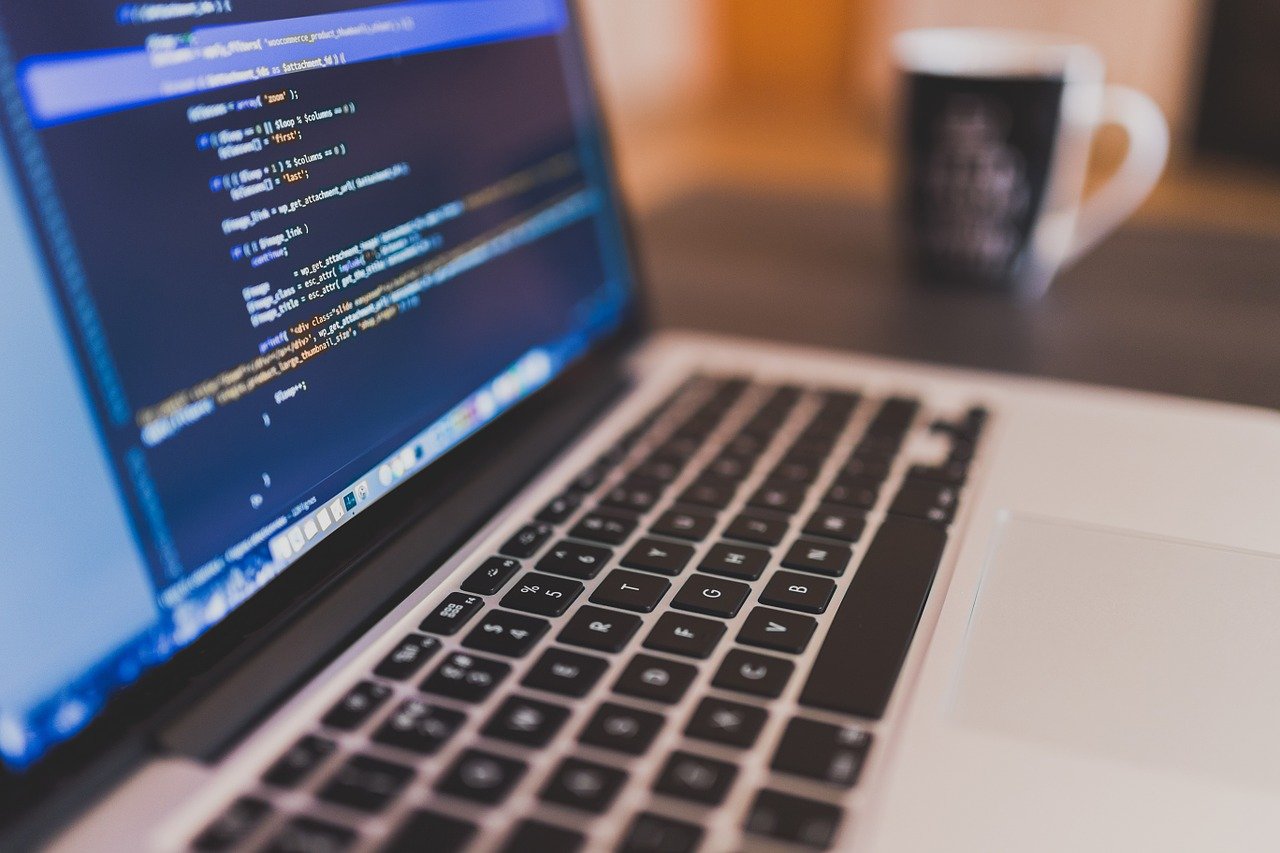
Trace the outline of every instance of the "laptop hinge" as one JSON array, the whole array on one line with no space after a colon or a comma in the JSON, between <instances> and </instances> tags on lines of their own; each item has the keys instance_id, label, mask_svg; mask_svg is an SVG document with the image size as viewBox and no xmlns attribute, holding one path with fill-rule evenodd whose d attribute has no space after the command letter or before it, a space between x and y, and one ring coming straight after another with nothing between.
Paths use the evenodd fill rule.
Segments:
<instances>
[{"instance_id":1,"label":"laptop hinge","mask_svg":"<svg viewBox=\"0 0 1280 853\"><path fill-rule=\"evenodd\" d=\"M536 416L513 423L495 423L465 448L465 460L441 460L443 470L430 472L449 497L396 528L288 625L260 644L250 656L242 657L183 692L182 709L154 732L158 748L211 763L226 753L257 724L415 589L561 451L610 408L633 383L624 359L617 358L593 380L576 382L571 393L545 400Z\"/></svg>"}]
</instances>

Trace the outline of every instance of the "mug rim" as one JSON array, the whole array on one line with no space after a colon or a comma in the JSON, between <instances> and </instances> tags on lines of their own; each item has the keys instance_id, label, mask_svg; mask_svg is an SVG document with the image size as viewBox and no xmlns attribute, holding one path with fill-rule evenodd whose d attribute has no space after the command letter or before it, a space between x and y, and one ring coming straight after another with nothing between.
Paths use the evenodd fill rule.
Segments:
<instances>
[{"instance_id":1,"label":"mug rim","mask_svg":"<svg viewBox=\"0 0 1280 853\"><path fill-rule=\"evenodd\" d=\"M974 78L1015 77L1059 78L1069 82L1101 81L1104 76L1104 61L1096 49L1069 36L1043 31L985 27L925 27L898 31L891 42L897 66L906 72Z\"/></svg>"}]
</instances>

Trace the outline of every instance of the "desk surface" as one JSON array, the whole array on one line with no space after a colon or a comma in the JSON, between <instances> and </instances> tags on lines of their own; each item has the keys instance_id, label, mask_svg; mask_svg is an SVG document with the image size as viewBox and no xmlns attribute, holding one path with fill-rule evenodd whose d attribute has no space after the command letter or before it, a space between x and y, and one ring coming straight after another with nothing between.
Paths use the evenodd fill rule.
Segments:
<instances>
[{"instance_id":1,"label":"desk surface","mask_svg":"<svg viewBox=\"0 0 1280 853\"><path fill-rule=\"evenodd\" d=\"M876 354L1280 408L1280 240L1258 235L1179 230L1150 226L1124 228L1059 277L1046 298L1022 303L999 296L924 289L904 281L897 268L888 217L861 202L793 195L758 195L708 188L656 208L640 220L639 229L657 324L856 350Z\"/></svg>"}]
</instances>

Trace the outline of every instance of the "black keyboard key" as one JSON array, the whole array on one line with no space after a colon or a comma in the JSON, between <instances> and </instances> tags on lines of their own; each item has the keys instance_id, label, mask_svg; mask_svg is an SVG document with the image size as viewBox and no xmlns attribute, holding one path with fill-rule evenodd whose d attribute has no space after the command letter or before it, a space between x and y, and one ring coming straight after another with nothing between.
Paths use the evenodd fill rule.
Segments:
<instances>
[{"instance_id":1,"label":"black keyboard key","mask_svg":"<svg viewBox=\"0 0 1280 853\"><path fill-rule=\"evenodd\" d=\"M373 737L373 741L427 755L434 754L466 722L466 715L459 711L429 704L417 699L408 699L401 703L376 732Z\"/></svg>"},{"instance_id":2,"label":"black keyboard key","mask_svg":"<svg viewBox=\"0 0 1280 853\"><path fill-rule=\"evenodd\" d=\"M303 781L336 750L336 743L329 739L311 735L303 737L267 770L263 776L263 781L274 786L285 788L295 787Z\"/></svg>"},{"instance_id":3,"label":"black keyboard key","mask_svg":"<svg viewBox=\"0 0 1280 853\"><path fill-rule=\"evenodd\" d=\"M484 602L481 597L460 592L454 592L445 597L423 621L419 626L421 630L446 636L454 634L479 612Z\"/></svg>"},{"instance_id":4,"label":"black keyboard key","mask_svg":"<svg viewBox=\"0 0 1280 853\"><path fill-rule=\"evenodd\" d=\"M980 433L988 417L988 412L983 406L973 406L966 414L964 424L967 436L972 440L976 440Z\"/></svg>"},{"instance_id":5,"label":"black keyboard key","mask_svg":"<svg viewBox=\"0 0 1280 853\"><path fill-rule=\"evenodd\" d=\"M782 458L781 463L797 463L811 467L816 473L826 461L831 452L832 444L829 439L802 436L795 441Z\"/></svg>"},{"instance_id":6,"label":"black keyboard key","mask_svg":"<svg viewBox=\"0 0 1280 853\"><path fill-rule=\"evenodd\" d=\"M622 462L641 437L643 431L634 428L623 435L614 445L603 452L597 459L597 465L606 469L611 469Z\"/></svg>"},{"instance_id":7,"label":"black keyboard key","mask_svg":"<svg viewBox=\"0 0 1280 853\"><path fill-rule=\"evenodd\" d=\"M656 792L680 799L708 805L717 805L723 801L737 774L736 768L731 764L678 750L669 757L653 786Z\"/></svg>"},{"instance_id":8,"label":"black keyboard key","mask_svg":"<svg viewBox=\"0 0 1280 853\"><path fill-rule=\"evenodd\" d=\"M630 662L613 687L614 692L667 704L673 704L679 701L697 673L697 669L690 665L643 654L637 654Z\"/></svg>"},{"instance_id":9,"label":"black keyboard key","mask_svg":"<svg viewBox=\"0 0 1280 853\"><path fill-rule=\"evenodd\" d=\"M852 550L846 546L799 538L791 547L782 560L782 565L788 568L830 576L837 576L843 573L852 556Z\"/></svg>"},{"instance_id":10,"label":"black keyboard key","mask_svg":"<svg viewBox=\"0 0 1280 853\"><path fill-rule=\"evenodd\" d=\"M754 461L735 455L721 455L708 464L700 476L708 476L736 482L745 478L750 473Z\"/></svg>"},{"instance_id":11,"label":"black keyboard key","mask_svg":"<svg viewBox=\"0 0 1280 853\"><path fill-rule=\"evenodd\" d=\"M732 481L724 480L720 478L703 477L689 485L680 495L679 499L681 503L708 507L715 509L722 509L730 503L736 491L736 484Z\"/></svg>"},{"instance_id":12,"label":"black keyboard key","mask_svg":"<svg viewBox=\"0 0 1280 853\"><path fill-rule=\"evenodd\" d=\"M523 575L500 601L501 606L546 616L557 616L563 614L580 594L584 587L580 582L538 573L530 572Z\"/></svg>"},{"instance_id":13,"label":"black keyboard key","mask_svg":"<svg viewBox=\"0 0 1280 853\"><path fill-rule=\"evenodd\" d=\"M857 542L865 528L865 517L863 513L852 508L831 504L821 504L804 527L804 534L814 536L819 536L849 542Z\"/></svg>"},{"instance_id":14,"label":"black keyboard key","mask_svg":"<svg viewBox=\"0 0 1280 853\"><path fill-rule=\"evenodd\" d=\"M602 659L580 654L557 648L551 648L546 650L529 670L521 682L524 686L568 696L583 696L588 692L608 667L608 662Z\"/></svg>"},{"instance_id":15,"label":"black keyboard key","mask_svg":"<svg viewBox=\"0 0 1280 853\"><path fill-rule=\"evenodd\" d=\"M813 618L790 612L756 607L748 615L736 639L738 643L794 654L803 653L818 624Z\"/></svg>"},{"instance_id":16,"label":"black keyboard key","mask_svg":"<svg viewBox=\"0 0 1280 853\"><path fill-rule=\"evenodd\" d=\"M766 404L742 427L742 431L756 436L768 436L777 430L785 421L789 410L788 406Z\"/></svg>"},{"instance_id":17,"label":"black keyboard key","mask_svg":"<svg viewBox=\"0 0 1280 853\"><path fill-rule=\"evenodd\" d=\"M563 643L609 652L616 652L621 650L642 624L642 620L635 615L584 605L574 615L556 638Z\"/></svg>"},{"instance_id":18,"label":"black keyboard key","mask_svg":"<svg viewBox=\"0 0 1280 853\"><path fill-rule=\"evenodd\" d=\"M600 706L579 735L578 739L582 743L632 755L642 754L650 745L662 726L664 719L661 715L607 702Z\"/></svg>"},{"instance_id":19,"label":"black keyboard key","mask_svg":"<svg viewBox=\"0 0 1280 853\"><path fill-rule=\"evenodd\" d=\"M636 467L632 473L633 476L662 484L670 483L680 475L683 465L682 461L669 459L656 455L652 455Z\"/></svg>"},{"instance_id":20,"label":"black keyboard key","mask_svg":"<svg viewBox=\"0 0 1280 853\"><path fill-rule=\"evenodd\" d=\"M700 443L704 442L709 435L715 428L718 422L718 418L694 416L684 423L675 431L674 436L679 439L696 441Z\"/></svg>"},{"instance_id":21,"label":"black keyboard key","mask_svg":"<svg viewBox=\"0 0 1280 853\"><path fill-rule=\"evenodd\" d=\"M865 458L878 458L890 461L895 457L901 446L903 436L899 434L879 436L867 435L862 438L854 450L855 455Z\"/></svg>"},{"instance_id":22,"label":"black keyboard key","mask_svg":"<svg viewBox=\"0 0 1280 853\"><path fill-rule=\"evenodd\" d=\"M831 454L836 433L820 423L813 424L800 434L784 456L783 461L805 462L815 467L815 475Z\"/></svg>"},{"instance_id":23,"label":"black keyboard key","mask_svg":"<svg viewBox=\"0 0 1280 853\"><path fill-rule=\"evenodd\" d=\"M704 831L700 826L672 819L649 812L644 812L637 815L619 849L619 853L695 853L701 843Z\"/></svg>"},{"instance_id":24,"label":"black keyboard key","mask_svg":"<svg viewBox=\"0 0 1280 853\"><path fill-rule=\"evenodd\" d=\"M575 538L598 542L608 545L621 545L636 527L636 521L633 515L614 510L596 509L584 515L572 529L569 535Z\"/></svg>"},{"instance_id":25,"label":"black keyboard key","mask_svg":"<svg viewBox=\"0 0 1280 853\"><path fill-rule=\"evenodd\" d=\"M664 442L653 452L652 457L667 459L674 461L686 461L697 453L701 446L700 442L681 437L672 437Z\"/></svg>"},{"instance_id":26,"label":"black keyboard key","mask_svg":"<svg viewBox=\"0 0 1280 853\"><path fill-rule=\"evenodd\" d=\"M540 799L583 811L598 814L606 811L628 778L624 771L575 758L565 758L552 774L539 794Z\"/></svg>"},{"instance_id":27,"label":"black keyboard key","mask_svg":"<svg viewBox=\"0 0 1280 853\"><path fill-rule=\"evenodd\" d=\"M564 493L548 502L536 516L539 521L551 524L560 524L566 521L571 516L581 503L582 497L580 493L570 491Z\"/></svg>"},{"instance_id":28,"label":"black keyboard key","mask_svg":"<svg viewBox=\"0 0 1280 853\"><path fill-rule=\"evenodd\" d=\"M585 469L572 481L567 490L581 495L593 491L603 482L613 465L613 460L592 465Z\"/></svg>"},{"instance_id":29,"label":"black keyboard key","mask_svg":"<svg viewBox=\"0 0 1280 853\"><path fill-rule=\"evenodd\" d=\"M889 512L896 515L908 516L942 524L949 523L953 518L957 507L958 491L957 487L932 480L908 478L904 483L889 508Z\"/></svg>"},{"instance_id":30,"label":"black keyboard key","mask_svg":"<svg viewBox=\"0 0 1280 853\"><path fill-rule=\"evenodd\" d=\"M601 504L636 513L645 513L652 509L661 498L665 487L663 483L651 478L632 476L610 489L601 500Z\"/></svg>"},{"instance_id":31,"label":"black keyboard key","mask_svg":"<svg viewBox=\"0 0 1280 853\"><path fill-rule=\"evenodd\" d=\"M719 386L713 399L726 408L742 396L745 391L752 386L752 380L741 377L730 377L717 380Z\"/></svg>"},{"instance_id":32,"label":"black keyboard key","mask_svg":"<svg viewBox=\"0 0 1280 853\"><path fill-rule=\"evenodd\" d=\"M840 479L848 479L874 481L883 481L888 475L891 462L881 457L861 455L855 452L841 470Z\"/></svg>"},{"instance_id":33,"label":"black keyboard key","mask_svg":"<svg viewBox=\"0 0 1280 853\"><path fill-rule=\"evenodd\" d=\"M788 523L785 518L767 515L751 511L744 511L728 525L724 532L724 537L770 546L778 544L787 533Z\"/></svg>"},{"instance_id":34,"label":"black keyboard key","mask_svg":"<svg viewBox=\"0 0 1280 853\"><path fill-rule=\"evenodd\" d=\"M930 590L947 540L945 528L915 519L891 516L885 518L868 548L835 615L799 700L802 704L874 719L882 716L913 637Z\"/></svg>"},{"instance_id":35,"label":"black keyboard key","mask_svg":"<svg viewBox=\"0 0 1280 853\"><path fill-rule=\"evenodd\" d=\"M822 411L846 417L853 411L860 399L860 395L856 392L837 390L828 390L823 392L823 401L821 405Z\"/></svg>"},{"instance_id":36,"label":"black keyboard key","mask_svg":"<svg viewBox=\"0 0 1280 853\"><path fill-rule=\"evenodd\" d=\"M272 811L270 805L264 801L249 797L240 797L227 810L203 831L192 843L193 848L200 851L222 851L234 848L243 843Z\"/></svg>"},{"instance_id":37,"label":"black keyboard key","mask_svg":"<svg viewBox=\"0 0 1280 853\"><path fill-rule=\"evenodd\" d=\"M748 502L752 506L763 509L776 511L789 514L798 510L804 500L806 487L790 483L775 481L763 484L751 497Z\"/></svg>"},{"instance_id":38,"label":"black keyboard key","mask_svg":"<svg viewBox=\"0 0 1280 853\"><path fill-rule=\"evenodd\" d=\"M501 802L527 772L527 764L521 761L473 749L466 749L457 759L435 786L439 792L491 805Z\"/></svg>"},{"instance_id":39,"label":"black keyboard key","mask_svg":"<svg viewBox=\"0 0 1280 853\"><path fill-rule=\"evenodd\" d=\"M767 446L779 427L782 419L772 415L766 416L757 415L748 420L740 429L739 434L749 436L762 444Z\"/></svg>"},{"instance_id":40,"label":"black keyboard key","mask_svg":"<svg viewBox=\"0 0 1280 853\"><path fill-rule=\"evenodd\" d=\"M780 417L784 417L799 400L802 390L799 386L788 384L778 386L763 408L777 411Z\"/></svg>"},{"instance_id":41,"label":"black keyboard key","mask_svg":"<svg viewBox=\"0 0 1280 853\"><path fill-rule=\"evenodd\" d=\"M777 427L783 423L798 399L799 389L794 389L794 396L791 388L782 389L766 402L752 418L753 422L767 423Z\"/></svg>"},{"instance_id":42,"label":"black keyboard key","mask_svg":"<svg viewBox=\"0 0 1280 853\"><path fill-rule=\"evenodd\" d=\"M934 481L954 486L961 486L965 481L968 474L968 462L961 459L952 458L938 465L915 465L910 468L908 477L913 479Z\"/></svg>"},{"instance_id":43,"label":"black keyboard key","mask_svg":"<svg viewBox=\"0 0 1280 853\"><path fill-rule=\"evenodd\" d=\"M356 833L352 830L319 820L302 817L290 819L265 849L263 853L338 853L351 847L357 839Z\"/></svg>"},{"instance_id":44,"label":"black keyboard key","mask_svg":"<svg viewBox=\"0 0 1280 853\"><path fill-rule=\"evenodd\" d=\"M712 398L701 405L685 418L675 430L674 435L683 438L695 439L700 442L704 442L707 436L716 429L728 408L726 404Z\"/></svg>"},{"instance_id":45,"label":"black keyboard key","mask_svg":"<svg viewBox=\"0 0 1280 853\"><path fill-rule=\"evenodd\" d=\"M739 610L752 590L748 585L703 574L696 574L688 578L671 602L671 607L723 618L732 618Z\"/></svg>"},{"instance_id":46,"label":"black keyboard key","mask_svg":"<svg viewBox=\"0 0 1280 853\"><path fill-rule=\"evenodd\" d=\"M785 413L777 409L762 409L742 426L740 432L752 436L765 443L771 440L785 419Z\"/></svg>"},{"instance_id":47,"label":"black keyboard key","mask_svg":"<svg viewBox=\"0 0 1280 853\"><path fill-rule=\"evenodd\" d=\"M809 436L822 436L833 441L843 430L848 423L852 409L839 404L833 404L824 400L806 426L802 434Z\"/></svg>"},{"instance_id":48,"label":"black keyboard key","mask_svg":"<svg viewBox=\"0 0 1280 853\"><path fill-rule=\"evenodd\" d=\"M466 647L511 657L521 657L528 653L551 626L546 620L515 613L494 610L487 613L461 643Z\"/></svg>"},{"instance_id":49,"label":"black keyboard key","mask_svg":"<svg viewBox=\"0 0 1280 853\"><path fill-rule=\"evenodd\" d=\"M554 527L544 522L538 522L527 525L515 534L499 549L502 554L520 559L531 557L550 537L554 532Z\"/></svg>"},{"instance_id":50,"label":"black keyboard key","mask_svg":"<svg viewBox=\"0 0 1280 853\"><path fill-rule=\"evenodd\" d=\"M666 575L676 575L682 571L695 552L694 548L686 544L648 538L642 538L633 546L621 560L621 565L631 568L644 570Z\"/></svg>"},{"instance_id":51,"label":"black keyboard key","mask_svg":"<svg viewBox=\"0 0 1280 853\"><path fill-rule=\"evenodd\" d=\"M663 513L651 526L649 533L694 541L700 541L708 535L716 523L715 515L690 509L676 508Z\"/></svg>"},{"instance_id":52,"label":"black keyboard key","mask_svg":"<svg viewBox=\"0 0 1280 853\"><path fill-rule=\"evenodd\" d=\"M323 724L332 728L347 730L355 729L361 724L388 699L392 691L389 686L373 682L365 681L357 684L336 704L328 711L322 719Z\"/></svg>"},{"instance_id":53,"label":"black keyboard key","mask_svg":"<svg viewBox=\"0 0 1280 853\"><path fill-rule=\"evenodd\" d=\"M712 682L716 687L772 698L780 695L794 669L794 664L788 660L735 648L726 655Z\"/></svg>"},{"instance_id":54,"label":"black keyboard key","mask_svg":"<svg viewBox=\"0 0 1280 853\"><path fill-rule=\"evenodd\" d=\"M734 456L745 462L754 462L764 452L764 448L768 446L769 442L752 433L738 432L726 442L718 455L725 456Z\"/></svg>"},{"instance_id":55,"label":"black keyboard key","mask_svg":"<svg viewBox=\"0 0 1280 853\"><path fill-rule=\"evenodd\" d=\"M581 833L531 819L520 821L498 853L558 853L577 853L585 844L586 839Z\"/></svg>"},{"instance_id":56,"label":"black keyboard key","mask_svg":"<svg viewBox=\"0 0 1280 853\"><path fill-rule=\"evenodd\" d=\"M378 812L387 807L413 777L413 770L406 766L362 755L355 755L339 768L318 792L319 799L367 812Z\"/></svg>"},{"instance_id":57,"label":"black keyboard key","mask_svg":"<svg viewBox=\"0 0 1280 853\"><path fill-rule=\"evenodd\" d=\"M833 842L843 816L843 810L836 806L786 794L769 789L763 789L757 795L748 813L744 828L749 833L817 849L828 849Z\"/></svg>"},{"instance_id":58,"label":"black keyboard key","mask_svg":"<svg viewBox=\"0 0 1280 853\"><path fill-rule=\"evenodd\" d=\"M665 613L659 619L644 641L644 646L654 650L703 659L708 657L726 631L725 623L680 613Z\"/></svg>"},{"instance_id":59,"label":"black keyboard key","mask_svg":"<svg viewBox=\"0 0 1280 853\"><path fill-rule=\"evenodd\" d=\"M419 853L428 849L435 853L460 853L467 848L478 831L478 827L471 822L432 811L419 810L412 812L386 846L380 849L381 853Z\"/></svg>"},{"instance_id":60,"label":"black keyboard key","mask_svg":"<svg viewBox=\"0 0 1280 853\"><path fill-rule=\"evenodd\" d=\"M715 697L706 697L701 700L685 729L686 736L738 748L747 748L755 744L757 738L767 719L767 712L762 708L733 702Z\"/></svg>"},{"instance_id":61,"label":"black keyboard key","mask_svg":"<svg viewBox=\"0 0 1280 853\"><path fill-rule=\"evenodd\" d=\"M375 667L374 672L378 676L395 680L403 680L415 675L425 662L437 653L441 647L440 641L434 637L418 634L411 634L406 637Z\"/></svg>"},{"instance_id":62,"label":"black keyboard key","mask_svg":"<svg viewBox=\"0 0 1280 853\"><path fill-rule=\"evenodd\" d=\"M586 580L594 578L614 554L609 548L564 540L552 547L536 564L537 570Z\"/></svg>"},{"instance_id":63,"label":"black keyboard key","mask_svg":"<svg viewBox=\"0 0 1280 853\"><path fill-rule=\"evenodd\" d=\"M489 737L508 741L531 747L545 746L559 730L570 714L567 708L519 696L508 696L482 728L482 734Z\"/></svg>"},{"instance_id":64,"label":"black keyboard key","mask_svg":"<svg viewBox=\"0 0 1280 853\"><path fill-rule=\"evenodd\" d=\"M452 653L432 672L420 687L424 691L468 702L482 702L512 669L506 663L463 653Z\"/></svg>"},{"instance_id":65,"label":"black keyboard key","mask_svg":"<svg viewBox=\"0 0 1280 853\"><path fill-rule=\"evenodd\" d=\"M819 409L801 432L798 441L822 441L832 445L848 423L847 413L843 412Z\"/></svg>"},{"instance_id":66,"label":"black keyboard key","mask_svg":"<svg viewBox=\"0 0 1280 853\"><path fill-rule=\"evenodd\" d=\"M726 543L718 543L710 549L698 567L700 571L745 580L754 580L759 578L767 565L771 555L768 551L763 549Z\"/></svg>"},{"instance_id":67,"label":"black keyboard key","mask_svg":"<svg viewBox=\"0 0 1280 853\"><path fill-rule=\"evenodd\" d=\"M759 456L767 446L767 442L763 441L757 436L750 433L740 432L731 438L726 444L723 452L727 455L737 456L746 459L753 459Z\"/></svg>"},{"instance_id":68,"label":"black keyboard key","mask_svg":"<svg viewBox=\"0 0 1280 853\"><path fill-rule=\"evenodd\" d=\"M621 569L613 571L600 582L589 599L593 603L641 612L651 612L665 595L671 586L670 582L662 578L651 575Z\"/></svg>"},{"instance_id":69,"label":"black keyboard key","mask_svg":"<svg viewBox=\"0 0 1280 853\"><path fill-rule=\"evenodd\" d=\"M772 577L758 598L762 604L813 613L820 613L825 611L835 590L835 583L827 579L778 570Z\"/></svg>"},{"instance_id":70,"label":"black keyboard key","mask_svg":"<svg viewBox=\"0 0 1280 853\"><path fill-rule=\"evenodd\" d=\"M842 428L848 421L858 402L858 394L844 392L833 391L824 392L818 409L813 418L814 423L821 421L828 422L837 427Z\"/></svg>"},{"instance_id":71,"label":"black keyboard key","mask_svg":"<svg viewBox=\"0 0 1280 853\"><path fill-rule=\"evenodd\" d=\"M465 591L482 595L492 595L502 588L518 570L521 565L519 561L512 558L502 557L491 557L474 570L462 584L461 589Z\"/></svg>"},{"instance_id":72,"label":"black keyboard key","mask_svg":"<svg viewBox=\"0 0 1280 853\"><path fill-rule=\"evenodd\" d=\"M837 480L824 495L823 502L835 504L864 510L872 508L878 499L879 487L877 483L863 480Z\"/></svg>"},{"instance_id":73,"label":"black keyboard key","mask_svg":"<svg viewBox=\"0 0 1280 853\"><path fill-rule=\"evenodd\" d=\"M802 432L801 437L805 439L823 439L829 441L833 441L843 429L847 422L846 418L839 416L829 416L820 413L814 417Z\"/></svg>"},{"instance_id":74,"label":"black keyboard key","mask_svg":"<svg viewBox=\"0 0 1280 853\"><path fill-rule=\"evenodd\" d=\"M806 777L820 782L852 788L856 783L871 743L871 734L862 729L851 725L839 726L802 718L795 718L788 724L771 765L774 770Z\"/></svg>"},{"instance_id":75,"label":"black keyboard key","mask_svg":"<svg viewBox=\"0 0 1280 853\"><path fill-rule=\"evenodd\" d=\"M883 435L900 435L906 432L919 409L918 401L908 398L894 397L886 400L873 418L866 431L868 435L878 436Z\"/></svg>"},{"instance_id":76,"label":"black keyboard key","mask_svg":"<svg viewBox=\"0 0 1280 853\"><path fill-rule=\"evenodd\" d=\"M813 482L819 472L820 462L808 458L790 457L780 462L769 475L769 479L775 483L792 485L802 488ZM820 459L823 454L816 454Z\"/></svg>"}]
</instances>

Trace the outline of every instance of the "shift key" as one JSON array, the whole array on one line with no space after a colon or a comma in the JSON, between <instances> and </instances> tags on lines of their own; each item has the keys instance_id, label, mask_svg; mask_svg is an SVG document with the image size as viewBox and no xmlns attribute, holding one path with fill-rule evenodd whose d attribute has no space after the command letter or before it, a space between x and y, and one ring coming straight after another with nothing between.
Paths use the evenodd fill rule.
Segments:
<instances>
[{"instance_id":1,"label":"shift key","mask_svg":"<svg viewBox=\"0 0 1280 853\"><path fill-rule=\"evenodd\" d=\"M927 600L947 539L945 528L914 518L888 516L881 525L852 578L800 696L799 704L875 719L883 716Z\"/></svg>"}]
</instances>

